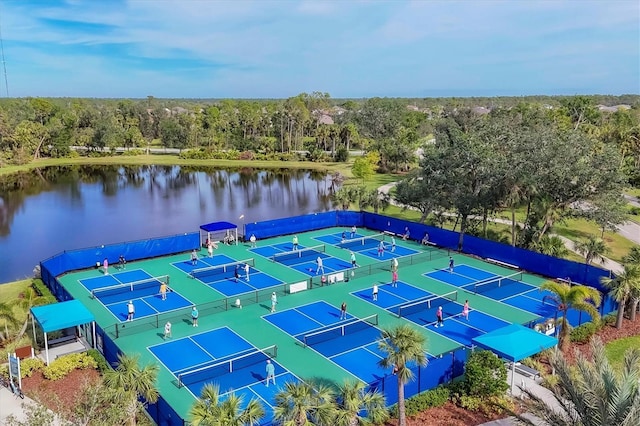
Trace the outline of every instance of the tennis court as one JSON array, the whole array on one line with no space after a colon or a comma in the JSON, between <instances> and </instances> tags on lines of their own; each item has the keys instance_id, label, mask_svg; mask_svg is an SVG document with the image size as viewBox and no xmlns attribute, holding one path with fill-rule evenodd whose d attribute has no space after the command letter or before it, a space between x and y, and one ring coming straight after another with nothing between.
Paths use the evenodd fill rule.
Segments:
<instances>
[{"instance_id":1,"label":"tennis court","mask_svg":"<svg viewBox=\"0 0 640 426\"><path fill-rule=\"evenodd\" d=\"M190 278L195 279L219 292L227 297L231 297L279 285L284 282L255 268L255 260L252 258L241 260L237 260L225 255L216 255L212 257L205 257L198 259L195 265L189 260L171 263L173 266L186 273ZM246 265L250 266L248 275L245 270ZM236 273L239 275L236 280Z\"/></svg>"},{"instance_id":2,"label":"tennis court","mask_svg":"<svg viewBox=\"0 0 640 426\"><path fill-rule=\"evenodd\" d=\"M148 347L148 349L175 377L174 384L181 389L185 389L196 397L200 395L205 384L215 382L219 387L222 400L232 393L244 396L245 403L256 398L264 407L267 413L267 418L271 418L274 399L279 387L286 382L299 381L299 379L283 367L276 361L277 353L277 346L258 349L226 326L212 330ZM275 365L276 385L266 386L265 382L266 376L265 372L267 359Z\"/></svg>"},{"instance_id":3,"label":"tennis court","mask_svg":"<svg viewBox=\"0 0 640 426\"><path fill-rule=\"evenodd\" d=\"M82 279L78 281L91 293L92 297L98 300L121 322L126 321L128 316L127 301L132 301L135 308L135 319L150 316L183 308L193 305L193 303L178 293L171 290L169 277L167 275L154 277L141 269L135 269L107 275ZM163 300L159 290L163 281L170 287L165 300Z\"/></svg>"},{"instance_id":4,"label":"tennis court","mask_svg":"<svg viewBox=\"0 0 640 426\"><path fill-rule=\"evenodd\" d=\"M340 320L340 309L324 301L319 301L283 311L266 315L262 318L292 336L308 349L313 349L366 383L372 383L390 373L377 364L385 356L378 348L378 341L382 332L376 326L378 322L377 314L361 319L348 314L346 320Z\"/></svg>"},{"instance_id":5,"label":"tennis court","mask_svg":"<svg viewBox=\"0 0 640 426\"><path fill-rule=\"evenodd\" d=\"M278 262L303 273L310 276L318 275L317 258L320 257L323 263L324 274L330 274L352 268L350 262L326 254L326 247L324 244L306 247L299 245L297 250L293 250L292 243L288 242L254 248L249 251L267 258L274 262Z\"/></svg>"},{"instance_id":6,"label":"tennis court","mask_svg":"<svg viewBox=\"0 0 640 426\"><path fill-rule=\"evenodd\" d=\"M469 347L473 338L485 333L505 326L509 323L493 316L479 311L473 311L468 317L473 321L468 321L461 316L464 301L458 301L459 292L455 291L441 295L437 295L398 280L396 288L390 284L379 285L377 299L374 302L371 288L353 292L352 294L375 305L383 308L398 317L405 318L422 327L427 327L431 330L443 336ZM433 327L436 323L436 312L439 307L443 308L444 327Z\"/></svg>"},{"instance_id":7,"label":"tennis court","mask_svg":"<svg viewBox=\"0 0 640 426\"><path fill-rule=\"evenodd\" d=\"M402 246L396 241L395 247L392 246L391 236L383 233L368 235L355 234L354 238L350 237L350 232L346 232L344 240L341 233L335 233L313 237L324 243L334 245L340 248L346 249L376 259L388 259L410 255L418 253L418 251ZM381 242L384 248L379 256L379 249Z\"/></svg>"}]
</instances>

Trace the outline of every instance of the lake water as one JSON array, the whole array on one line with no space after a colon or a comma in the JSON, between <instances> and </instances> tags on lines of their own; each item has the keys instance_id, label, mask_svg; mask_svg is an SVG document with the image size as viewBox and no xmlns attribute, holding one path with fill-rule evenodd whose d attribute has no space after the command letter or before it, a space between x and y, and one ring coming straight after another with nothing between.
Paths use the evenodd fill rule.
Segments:
<instances>
[{"instance_id":1,"label":"lake water","mask_svg":"<svg viewBox=\"0 0 640 426\"><path fill-rule=\"evenodd\" d=\"M44 168L0 178L0 284L31 276L35 265L40 261L65 250L198 231L201 224L217 221L228 221L241 226L245 223L331 210L330 177L323 173L298 170L257 171L253 169L229 170L194 168L171 166L75 166Z\"/></svg>"}]
</instances>

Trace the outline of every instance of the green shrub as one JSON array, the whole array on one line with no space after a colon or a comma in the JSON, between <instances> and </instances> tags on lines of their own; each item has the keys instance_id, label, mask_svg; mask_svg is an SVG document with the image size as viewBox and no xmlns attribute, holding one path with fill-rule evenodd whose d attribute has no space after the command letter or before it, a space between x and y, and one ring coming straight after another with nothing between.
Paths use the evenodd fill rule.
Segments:
<instances>
[{"instance_id":1,"label":"green shrub","mask_svg":"<svg viewBox=\"0 0 640 426\"><path fill-rule=\"evenodd\" d=\"M538 360L534 358L529 357L522 360L521 363L542 373L546 370L545 366Z\"/></svg>"},{"instance_id":2,"label":"green shrub","mask_svg":"<svg viewBox=\"0 0 640 426\"><path fill-rule=\"evenodd\" d=\"M598 331L599 327L595 323L591 322L588 322L574 328L570 332L570 338L571 342L578 343L587 343L594 334Z\"/></svg>"},{"instance_id":3,"label":"green shrub","mask_svg":"<svg viewBox=\"0 0 640 426\"><path fill-rule=\"evenodd\" d=\"M105 358L98 350L94 349L90 349L87 351L87 355L94 359L97 365L97 368L100 373L103 374L107 371L111 369L109 364L106 360Z\"/></svg>"},{"instance_id":4,"label":"green shrub","mask_svg":"<svg viewBox=\"0 0 640 426\"><path fill-rule=\"evenodd\" d=\"M135 149L131 149L123 151L121 154L123 156L136 156L145 155L146 151L142 149L136 148Z\"/></svg>"},{"instance_id":5,"label":"green shrub","mask_svg":"<svg viewBox=\"0 0 640 426\"><path fill-rule=\"evenodd\" d=\"M429 408L442 406L449 401L450 395L450 390L446 387L441 386L434 389L423 392L410 398L405 401L406 415L413 416ZM390 416L397 418L398 414L397 409L397 405L395 405L390 408Z\"/></svg>"},{"instance_id":6,"label":"green shrub","mask_svg":"<svg viewBox=\"0 0 640 426\"><path fill-rule=\"evenodd\" d=\"M335 161L338 162L347 162L349 158L349 151L344 147L340 147L337 151L335 155Z\"/></svg>"},{"instance_id":7,"label":"green shrub","mask_svg":"<svg viewBox=\"0 0 640 426\"><path fill-rule=\"evenodd\" d=\"M616 322L617 318L617 314L614 312L615 313L610 313L601 318L601 323L602 327L607 326L613 326Z\"/></svg>"},{"instance_id":8,"label":"green shrub","mask_svg":"<svg viewBox=\"0 0 640 426\"><path fill-rule=\"evenodd\" d=\"M46 379L54 381L61 379L68 375L71 372L76 369L97 368L97 362L85 352L81 353L76 353L62 356L56 359L43 369L43 374Z\"/></svg>"},{"instance_id":9,"label":"green shrub","mask_svg":"<svg viewBox=\"0 0 640 426\"><path fill-rule=\"evenodd\" d=\"M465 375L463 381L464 395L471 396L486 397L496 395L501 395L508 389L507 378L507 369L503 362L494 354L490 351L481 350L472 352L465 366Z\"/></svg>"},{"instance_id":10,"label":"green shrub","mask_svg":"<svg viewBox=\"0 0 640 426\"><path fill-rule=\"evenodd\" d=\"M31 377L34 372L42 370L45 366L45 362L40 359L36 358L28 358L20 361L20 372L22 378L27 377Z\"/></svg>"}]
</instances>

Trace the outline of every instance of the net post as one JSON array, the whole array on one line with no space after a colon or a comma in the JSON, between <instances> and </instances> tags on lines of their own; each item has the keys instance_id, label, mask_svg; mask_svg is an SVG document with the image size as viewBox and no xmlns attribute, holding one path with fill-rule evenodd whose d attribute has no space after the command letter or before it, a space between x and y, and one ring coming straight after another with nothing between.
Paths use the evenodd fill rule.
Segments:
<instances>
[{"instance_id":1,"label":"net post","mask_svg":"<svg viewBox=\"0 0 640 426\"><path fill-rule=\"evenodd\" d=\"M159 328L159 314L157 314L155 315L156 323L156 328Z\"/></svg>"},{"instance_id":2,"label":"net post","mask_svg":"<svg viewBox=\"0 0 640 426\"><path fill-rule=\"evenodd\" d=\"M116 322L116 324L114 324L115 328L115 338L117 339L119 336L119 326Z\"/></svg>"}]
</instances>

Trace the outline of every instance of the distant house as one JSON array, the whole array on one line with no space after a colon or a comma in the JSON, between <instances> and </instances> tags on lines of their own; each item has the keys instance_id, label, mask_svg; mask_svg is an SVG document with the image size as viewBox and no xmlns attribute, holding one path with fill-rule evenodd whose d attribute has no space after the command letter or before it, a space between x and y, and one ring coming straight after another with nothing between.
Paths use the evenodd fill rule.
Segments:
<instances>
[{"instance_id":1,"label":"distant house","mask_svg":"<svg viewBox=\"0 0 640 426\"><path fill-rule=\"evenodd\" d=\"M335 106L331 108L334 115L341 115L347 112L347 110L346 109L339 106Z\"/></svg>"},{"instance_id":2,"label":"distant house","mask_svg":"<svg viewBox=\"0 0 640 426\"><path fill-rule=\"evenodd\" d=\"M319 124L332 125L334 124L334 121L332 117L326 114L320 114L317 119Z\"/></svg>"},{"instance_id":3,"label":"distant house","mask_svg":"<svg viewBox=\"0 0 640 426\"><path fill-rule=\"evenodd\" d=\"M627 110L632 109L630 105L623 104L612 106L608 106L600 104L595 107L600 111L603 112L613 113L616 112L620 110Z\"/></svg>"},{"instance_id":4,"label":"distant house","mask_svg":"<svg viewBox=\"0 0 640 426\"><path fill-rule=\"evenodd\" d=\"M480 106L476 106L471 109L472 112L479 115L485 115L490 113L491 111L491 110L485 107Z\"/></svg>"}]
</instances>

